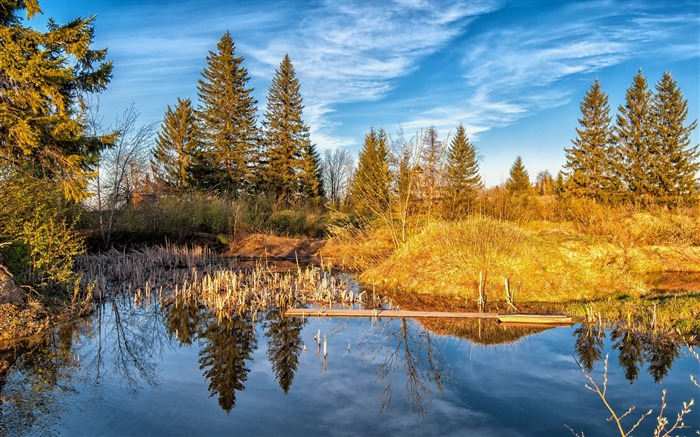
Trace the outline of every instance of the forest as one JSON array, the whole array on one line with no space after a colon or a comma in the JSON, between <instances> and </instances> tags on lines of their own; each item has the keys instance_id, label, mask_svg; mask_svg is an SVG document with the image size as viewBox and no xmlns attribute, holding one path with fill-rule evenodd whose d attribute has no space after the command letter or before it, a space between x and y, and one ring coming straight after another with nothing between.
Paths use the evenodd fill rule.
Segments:
<instances>
[{"instance_id":1,"label":"forest","mask_svg":"<svg viewBox=\"0 0 700 437\"><path fill-rule=\"evenodd\" d=\"M18 285L48 306L61 302L84 302L91 294L80 286L81 273L74 267L75 256L84 252L174 242L212 244L224 251L248 235L260 233L288 237L325 239L324 254L342 268L358 271L363 281L423 293L472 299L484 289L500 290L504 279L511 281L522 300L557 302L618 296L640 296L650 288L649 273L700 272L700 151L690 140L698 120L688 120L688 103L674 77L667 72L651 87L641 70L632 79L623 103L613 115L603 85L596 80L581 100L579 126L571 126L573 141L565 148L566 164L555 176L544 170L531 178L521 157L515 159L503 186L485 187L479 167L478 148L463 125L456 126L454 135L444 137L432 126L412 135L379 127L367 131L357 160L343 147L319 153L303 120L303 100L292 60L285 54L272 80L262 118L249 85L249 74L228 31L205 56L206 65L196 86L198 101L178 98L166 111L160 126L140 124L138 108L126 108L115 124L106 127L99 111L99 93L108 87L114 69L105 49L93 49L94 18L77 19L63 25L52 22L45 33L23 25L22 17L41 13L36 0L3 1L1 10L0 137L0 264ZM420 272L411 271L417 261L423 263Z\"/></svg>"}]
</instances>

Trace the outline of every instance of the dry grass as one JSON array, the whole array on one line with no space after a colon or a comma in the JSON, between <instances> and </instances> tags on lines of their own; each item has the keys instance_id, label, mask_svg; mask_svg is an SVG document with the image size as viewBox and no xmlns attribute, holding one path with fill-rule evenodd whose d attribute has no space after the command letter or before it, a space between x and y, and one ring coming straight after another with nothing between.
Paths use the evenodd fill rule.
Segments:
<instances>
[{"instance_id":1,"label":"dry grass","mask_svg":"<svg viewBox=\"0 0 700 437\"><path fill-rule=\"evenodd\" d=\"M459 222L435 222L426 226L422 232L412 238L388 259L362 273L361 278L364 282L404 288L412 292L451 296L469 300L477 300L480 272L485 278L486 295L489 300L505 300L504 280L508 277L517 301L554 302L599 298L617 293L639 295L645 290L643 280L636 272L629 258L608 243L591 245L590 241L581 241L580 236L567 236L568 231L554 232L550 229L534 232L510 223L486 219L475 218Z\"/></svg>"},{"instance_id":2,"label":"dry grass","mask_svg":"<svg viewBox=\"0 0 700 437\"><path fill-rule=\"evenodd\" d=\"M348 287L345 282L325 268L312 266L282 272L274 271L262 261L251 267L240 267L235 259L219 258L211 250L202 247L166 246L157 246L137 251L123 252L112 250L103 254L83 255L76 262L83 275L82 286L93 289L94 295L99 298L113 296L120 293L133 293L137 301L154 297L195 301L213 309L220 315L252 311L256 312L273 307L283 307L294 304L332 305L337 303L350 304L363 301L364 294Z\"/></svg>"}]
</instances>

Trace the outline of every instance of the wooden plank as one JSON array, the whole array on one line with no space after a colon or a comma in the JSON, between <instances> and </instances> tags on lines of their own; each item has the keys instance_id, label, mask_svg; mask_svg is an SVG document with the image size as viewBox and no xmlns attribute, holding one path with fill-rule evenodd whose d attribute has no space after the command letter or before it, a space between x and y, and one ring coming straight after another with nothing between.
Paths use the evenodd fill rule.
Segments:
<instances>
[{"instance_id":1,"label":"wooden plank","mask_svg":"<svg viewBox=\"0 0 700 437\"><path fill-rule=\"evenodd\" d=\"M573 324L573 321L570 317L562 315L553 315L549 314L545 315L531 314L499 314L498 320L503 323L514 324L524 323L533 324Z\"/></svg>"},{"instance_id":2,"label":"wooden plank","mask_svg":"<svg viewBox=\"0 0 700 437\"><path fill-rule=\"evenodd\" d=\"M378 317L401 318L471 318L494 319L498 319L498 314L494 313L454 312L420 311L394 310L345 309L324 309L297 308L293 309L288 309L285 313L285 317Z\"/></svg>"},{"instance_id":3,"label":"wooden plank","mask_svg":"<svg viewBox=\"0 0 700 437\"><path fill-rule=\"evenodd\" d=\"M380 310L358 309L330 309L296 308L285 311L285 317L377 317L400 318L465 318L498 319L501 323L516 324L570 325L574 322L570 317L562 315L520 314L504 314L469 312L412 311L404 310Z\"/></svg>"}]
</instances>

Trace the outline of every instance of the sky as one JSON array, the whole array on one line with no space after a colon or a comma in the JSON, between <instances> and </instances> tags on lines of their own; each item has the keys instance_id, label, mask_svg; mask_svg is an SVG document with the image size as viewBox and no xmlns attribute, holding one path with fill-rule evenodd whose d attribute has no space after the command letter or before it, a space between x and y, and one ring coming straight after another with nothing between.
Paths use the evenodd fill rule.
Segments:
<instances>
[{"instance_id":1,"label":"sky","mask_svg":"<svg viewBox=\"0 0 700 437\"><path fill-rule=\"evenodd\" d=\"M597 77L610 99L611 114L615 115L634 76L641 69L651 89L665 71L671 72L688 100L689 122L699 118L700 82L700 4L699 0L579 1L549 0L442 0L254 1L196 0L42 0L43 15L26 23L41 29L49 16L61 24L77 17L96 15L94 48L108 48L108 58L114 62L114 78L100 97L100 111L107 124L132 104L141 112L139 123L160 123L169 104L173 107L178 97L197 101L197 83L206 64L206 58L226 31L230 32L258 102L258 119L262 122L268 89L283 56L289 54L299 79L304 103L304 118L319 152L344 146L356 156L370 128L383 128L394 137L400 128L408 138L433 125L444 140L462 123L477 151L483 178L487 186L503 183L516 156L520 155L533 181L539 171L548 170L555 176L565 162L565 150L576 136L581 100ZM693 144L700 143L698 128L693 133Z\"/></svg>"}]
</instances>

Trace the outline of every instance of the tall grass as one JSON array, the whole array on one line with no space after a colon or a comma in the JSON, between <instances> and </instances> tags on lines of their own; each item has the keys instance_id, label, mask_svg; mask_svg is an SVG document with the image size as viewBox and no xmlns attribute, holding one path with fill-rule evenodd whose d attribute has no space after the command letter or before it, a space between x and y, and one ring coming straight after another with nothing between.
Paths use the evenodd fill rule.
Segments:
<instances>
[{"instance_id":1,"label":"tall grass","mask_svg":"<svg viewBox=\"0 0 700 437\"><path fill-rule=\"evenodd\" d=\"M517 300L532 301L566 301L597 298L613 293L640 295L644 289L642 280L634 270L631 260L618 254L607 246L591 246L577 242L563 244L561 235L548 232L539 233L527 230L514 224L483 218L473 218L459 222L435 222L428 225L389 258L364 272L360 278L366 282L402 287L413 292L452 296L474 301L478 298L479 278L484 278L486 293L490 300L506 300L504 280L508 279Z\"/></svg>"},{"instance_id":2,"label":"tall grass","mask_svg":"<svg viewBox=\"0 0 700 437\"><path fill-rule=\"evenodd\" d=\"M364 294L347 286L344 281L322 267L311 266L284 272L274 271L261 262L252 267L240 267L235 259L219 258L209 249L197 246L191 247L167 245L151 247L140 250L120 251L113 249L104 253L81 255L77 260L78 267L82 273L82 286L93 290L94 295L99 298L110 297L120 293L133 293L137 299L150 298L182 299L198 302L222 314L262 311L274 307L310 304L329 306L337 303L352 304L363 300Z\"/></svg>"}]
</instances>

